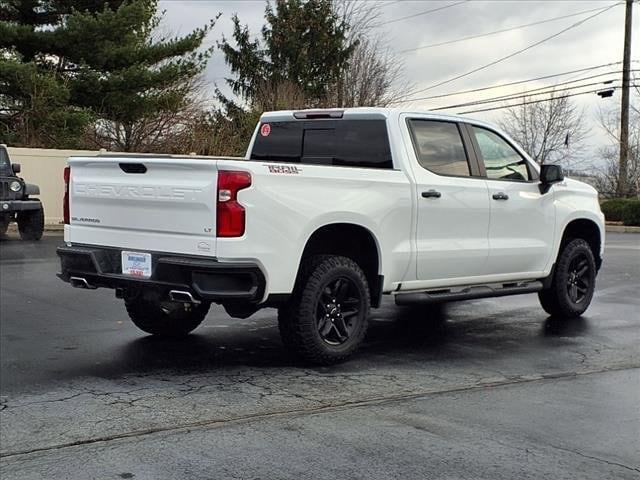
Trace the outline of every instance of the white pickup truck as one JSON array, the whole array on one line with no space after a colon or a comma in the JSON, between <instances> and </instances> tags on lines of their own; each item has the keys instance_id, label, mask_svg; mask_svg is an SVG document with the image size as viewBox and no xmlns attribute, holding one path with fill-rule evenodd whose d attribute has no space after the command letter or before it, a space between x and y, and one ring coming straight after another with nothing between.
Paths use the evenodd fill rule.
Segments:
<instances>
[{"instance_id":1,"label":"white pickup truck","mask_svg":"<svg viewBox=\"0 0 640 480\"><path fill-rule=\"evenodd\" d=\"M594 188L564 177L558 165L537 166L521 148L496 127L462 117L374 108L270 112L262 115L245 158L111 154L70 158L65 173L65 246L60 247L61 279L78 288L114 287L134 323L146 332L159 335L185 335L202 322L212 302L222 304L231 316L244 318L264 307L276 307L283 343L308 361L325 364L342 360L354 352L365 336L369 309L380 305L382 295L392 295L397 304L439 302L537 292L543 308L552 315L569 318L583 314L591 301L604 250L604 220Z\"/></svg>"}]
</instances>

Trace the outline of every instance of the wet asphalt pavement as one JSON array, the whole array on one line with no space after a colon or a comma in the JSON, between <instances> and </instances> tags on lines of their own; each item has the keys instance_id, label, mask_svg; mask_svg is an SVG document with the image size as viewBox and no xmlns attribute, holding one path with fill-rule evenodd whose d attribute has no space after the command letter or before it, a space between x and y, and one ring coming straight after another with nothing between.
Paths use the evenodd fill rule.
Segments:
<instances>
[{"instance_id":1,"label":"wet asphalt pavement","mask_svg":"<svg viewBox=\"0 0 640 480\"><path fill-rule=\"evenodd\" d=\"M300 365L286 354L279 340L274 310L265 310L246 320L231 320L220 307L213 307L206 321L192 336L179 341L158 340L144 335L131 324L121 303L110 290L84 291L71 288L54 277L59 265L54 252L62 237L50 236L39 242L21 242L13 238L0 242L0 477L4 479L56 478L143 479L170 478L487 478L640 478L640 234L608 234L604 267L600 273L595 300L583 318L563 323L545 316L534 294L453 304L442 308L400 308L387 301L373 316L366 344L354 359L339 366L318 368Z\"/></svg>"}]
</instances>

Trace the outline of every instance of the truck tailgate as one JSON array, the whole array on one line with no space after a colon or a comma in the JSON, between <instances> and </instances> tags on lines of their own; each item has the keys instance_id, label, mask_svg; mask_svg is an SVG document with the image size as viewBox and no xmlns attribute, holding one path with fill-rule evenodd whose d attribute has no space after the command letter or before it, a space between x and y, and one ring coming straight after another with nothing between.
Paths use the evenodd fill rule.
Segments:
<instances>
[{"instance_id":1,"label":"truck tailgate","mask_svg":"<svg viewBox=\"0 0 640 480\"><path fill-rule=\"evenodd\" d=\"M216 160L150 156L130 157L71 157L68 163L71 169L69 190L70 194L70 224L65 227L65 241L77 244L96 245L129 249L197 255L216 256L216 207L217 173Z\"/></svg>"}]
</instances>

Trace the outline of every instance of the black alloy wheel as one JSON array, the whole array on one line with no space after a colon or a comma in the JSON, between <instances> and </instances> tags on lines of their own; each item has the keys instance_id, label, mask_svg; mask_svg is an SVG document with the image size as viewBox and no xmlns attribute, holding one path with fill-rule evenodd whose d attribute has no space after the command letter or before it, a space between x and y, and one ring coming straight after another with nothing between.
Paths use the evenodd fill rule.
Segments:
<instances>
[{"instance_id":1,"label":"black alloy wheel","mask_svg":"<svg viewBox=\"0 0 640 480\"><path fill-rule=\"evenodd\" d=\"M348 341L352 334L358 327L361 321L362 299L359 290L353 281L346 277L341 276L336 279L329 281L323 289L317 304L316 314L317 318L317 328L322 340L330 345L339 345Z\"/></svg>"},{"instance_id":2,"label":"black alloy wheel","mask_svg":"<svg viewBox=\"0 0 640 480\"><path fill-rule=\"evenodd\" d=\"M587 296L591 286L591 275L589 261L585 254L579 254L571 260L569 267L569 272L567 280L567 292L571 301L576 304L583 302Z\"/></svg>"}]
</instances>

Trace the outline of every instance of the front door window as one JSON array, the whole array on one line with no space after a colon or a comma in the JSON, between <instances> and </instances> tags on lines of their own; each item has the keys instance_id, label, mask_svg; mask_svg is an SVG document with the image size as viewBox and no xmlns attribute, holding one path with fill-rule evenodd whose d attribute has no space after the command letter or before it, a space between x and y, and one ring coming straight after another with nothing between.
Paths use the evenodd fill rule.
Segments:
<instances>
[{"instance_id":1,"label":"front door window","mask_svg":"<svg viewBox=\"0 0 640 480\"><path fill-rule=\"evenodd\" d=\"M484 163L487 178L497 180L530 181L531 177L527 161L510 145L506 141L490 130L474 126L473 130L481 155L481 159Z\"/></svg>"}]
</instances>

